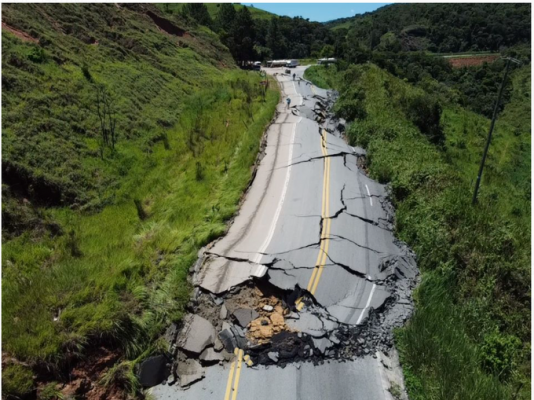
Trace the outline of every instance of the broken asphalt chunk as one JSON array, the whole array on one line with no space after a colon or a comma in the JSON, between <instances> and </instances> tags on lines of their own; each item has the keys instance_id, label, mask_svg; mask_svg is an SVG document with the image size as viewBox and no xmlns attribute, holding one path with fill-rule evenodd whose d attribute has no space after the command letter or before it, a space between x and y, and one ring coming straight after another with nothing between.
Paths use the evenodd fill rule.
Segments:
<instances>
[{"instance_id":1,"label":"broken asphalt chunk","mask_svg":"<svg viewBox=\"0 0 534 400\"><path fill-rule=\"evenodd\" d=\"M214 348L210 347L204 350L201 354L199 358L202 361L206 363L212 363L220 361L224 359L223 355L215 351Z\"/></svg>"},{"instance_id":2,"label":"broken asphalt chunk","mask_svg":"<svg viewBox=\"0 0 534 400\"><path fill-rule=\"evenodd\" d=\"M249 309L241 308L234 311L233 314L237 322L241 327L246 328L251 321L259 317L259 315L255 310L251 309Z\"/></svg>"},{"instance_id":3,"label":"broken asphalt chunk","mask_svg":"<svg viewBox=\"0 0 534 400\"><path fill-rule=\"evenodd\" d=\"M191 359L182 362L178 362L176 370L176 374L178 375L179 383L180 387L186 387L195 382L200 380L204 378L205 374L205 370L198 361Z\"/></svg>"},{"instance_id":4,"label":"broken asphalt chunk","mask_svg":"<svg viewBox=\"0 0 534 400\"><path fill-rule=\"evenodd\" d=\"M278 352L268 352L268 354L267 354L270 360L271 360L275 363L277 363L278 362L279 354Z\"/></svg>"},{"instance_id":5,"label":"broken asphalt chunk","mask_svg":"<svg viewBox=\"0 0 534 400\"><path fill-rule=\"evenodd\" d=\"M216 337L216 332L212 324L205 319L197 315L189 314L184 319L184 327L180 335L180 340L177 346L185 351L198 355L207 347L213 344Z\"/></svg>"},{"instance_id":6,"label":"broken asphalt chunk","mask_svg":"<svg viewBox=\"0 0 534 400\"><path fill-rule=\"evenodd\" d=\"M225 322L222 330L219 334L220 341L221 341L226 351L232 354L235 348L245 348L246 342L245 336L243 331L240 327L232 326Z\"/></svg>"}]
</instances>

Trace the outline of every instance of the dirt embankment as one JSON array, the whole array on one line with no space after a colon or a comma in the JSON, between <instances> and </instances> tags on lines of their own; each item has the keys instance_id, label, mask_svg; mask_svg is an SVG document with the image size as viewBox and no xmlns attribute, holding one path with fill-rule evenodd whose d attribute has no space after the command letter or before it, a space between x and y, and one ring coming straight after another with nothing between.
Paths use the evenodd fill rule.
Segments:
<instances>
[{"instance_id":1,"label":"dirt embankment","mask_svg":"<svg viewBox=\"0 0 534 400\"><path fill-rule=\"evenodd\" d=\"M28 34L20 30L14 28L10 26L3 22L2 23L2 30L8 31L9 32L13 34L22 40L26 42L39 43L38 39L34 38Z\"/></svg>"}]
</instances>

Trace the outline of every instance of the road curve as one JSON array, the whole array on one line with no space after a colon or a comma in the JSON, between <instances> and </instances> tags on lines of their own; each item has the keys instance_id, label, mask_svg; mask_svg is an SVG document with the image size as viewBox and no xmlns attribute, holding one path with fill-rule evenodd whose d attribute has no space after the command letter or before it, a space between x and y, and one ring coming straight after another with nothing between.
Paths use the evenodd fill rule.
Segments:
<instances>
[{"instance_id":1,"label":"road curve","mask_svg":"<svg viewBox=\"0 0 534 400\"><path fill-rule=\"evenodd\" d=\"M388 275L388 260L404 259L405 255L398 246L387 222L390 218L381 203L385 193L384 187L366 176L357 166L358 156L364 154L363 150L349 146L322 117L319 103L328 93L301 79L306 67L297 67L291 71L296 74L297 80L277 69L266 69L267 73L275 75L282 89L282 101L277 110L277 117L267 131L265 153L260 163L253 183L227 235L210 247L200 270L195 276L195 285L207 292L222 294L250 279L261 278L284 290L305 289L305 294L296 303L297 317L287 322L290 327L313 335L315 346L326 352L335 339L327 334L340 326L357 326L365 322L371 309L381 308L391 293L383 282ZM303 399L392 399L378 353L348 361L329 360L317 365L309 362L291 363L283 368L276 366L249 366L243 352L237 349L233 361L206 368L206 377L186 390L164 384L151 388L151 394L158 399ZM284 104L287 97L291 99L290 109ZM318 307L325 317L319 318Z\"/></svg>"}]
</instances>

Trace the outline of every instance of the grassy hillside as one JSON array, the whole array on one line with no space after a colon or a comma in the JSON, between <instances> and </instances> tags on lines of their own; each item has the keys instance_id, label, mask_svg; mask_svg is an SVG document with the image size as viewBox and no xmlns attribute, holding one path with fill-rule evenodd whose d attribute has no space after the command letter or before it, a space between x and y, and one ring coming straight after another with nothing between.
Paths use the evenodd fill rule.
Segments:
<instances>
[{"instance_id":1,"label":"grassy hillside","mask_svg":"<svg viewBox=\"0 0 534 400\"><path fill-rule=\"evenodd\" d=\"M423 272L422 282L416 293L417 312L406 328L398 333L397 340L411 399L512 399L517 390L520 399L530 398L530 191L530 65L512 74L513 90L510 102L498 120L482 183L478 205L471 206L472 190L489 125L489 119L461 108L453 102L437 101L435 97L408 84L371 64L351 67L341 75L333 68L312 67L307 76L319 75L323 83L331 83L342 92L336 111L352 121L347 133L351 142L366 147L371 175L382 182L391 182L394 202L397 208L396 230L400 238L408 242L418 255L418 263Z\"/></svg>"},{"instance_id":2,"label":"grassy hillside","mask_svg":"<svg viewBox=\"0 0 534 400\"><path fill-rule=\"evenodd\" d=\"M276 15L269 12L255 7L252 7L248 4L243 5L239 3L234 3L234 8L238 11L245 6L247 7L251 14L254 19L264 20L268 20ZM168 10L179 12L182 8L183 4L177 3L159 3L158 7L167 12ZM215 19L217 15L219 10L220 4L216 3L205 3L211 18Z\"/></svg>"},{"instance_id":3,"label":"grassy hillside","mask_svg":"<svg viewBox=\"0 0 534 400\"><path fill-rule=\"evenodd\" d=\"M2 293L3 395L22 396L42 389L45 382L66 380L69 368L101 346L112 349L119 368L96 370L104 379L93 384L119 385L132 393L138 389L131 372L135 361L159 349L158 338L167 324L180 319L190 292L186 277L199 248L225 231L225 223L237 209L239 199L249 180L263 130L272 117L279 93L273 89L262 95L259 74L235 70L230 54L212 33L202 28L191 29L177 16L164 20L152 5L79 4L16 4L3 6L3 55L2 242ZM110 100L117 143L104 142L96 97L103 89Z\"/></svg>"}]
</instances>

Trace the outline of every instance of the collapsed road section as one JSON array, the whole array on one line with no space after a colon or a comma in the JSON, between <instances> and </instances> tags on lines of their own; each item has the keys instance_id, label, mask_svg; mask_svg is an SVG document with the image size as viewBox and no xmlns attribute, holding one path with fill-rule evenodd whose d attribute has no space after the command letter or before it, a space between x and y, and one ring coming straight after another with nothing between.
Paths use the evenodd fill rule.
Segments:
<instances>
[{"instance_id":1,"label":"collapsed road section","mask_svg":"<svg viewBox=\"0 0 534 400\"><path fill-rule=\"evenodd\" d=\"M166 334L170 350L163 371L154 379L141 382L149 387L164 379L183 388L203 378L211 365L228 363L238 355L247 367L255 368L259 365L274 365L281 367L297 362L323 363L327 360L350 360L389 352L393 346L392 329L402 325L410 315L413 307L411 295L418 273L413 252L394 237L394 213L386 187L371 179L365 174L365 150L348 146L343 137L344 121L336 119L331 112L336 93L319 90L303 79L298 83L283 75L277 75L284 95L292 99L290 108L280 105L276 119L267 131L265 148L253 182L226 236L204 248L191 272L195 291L186 316L180 326L172 326ZM153 377L154 367L145 368L141 364L140 373Z\"/></svg>"}]
</instances>

